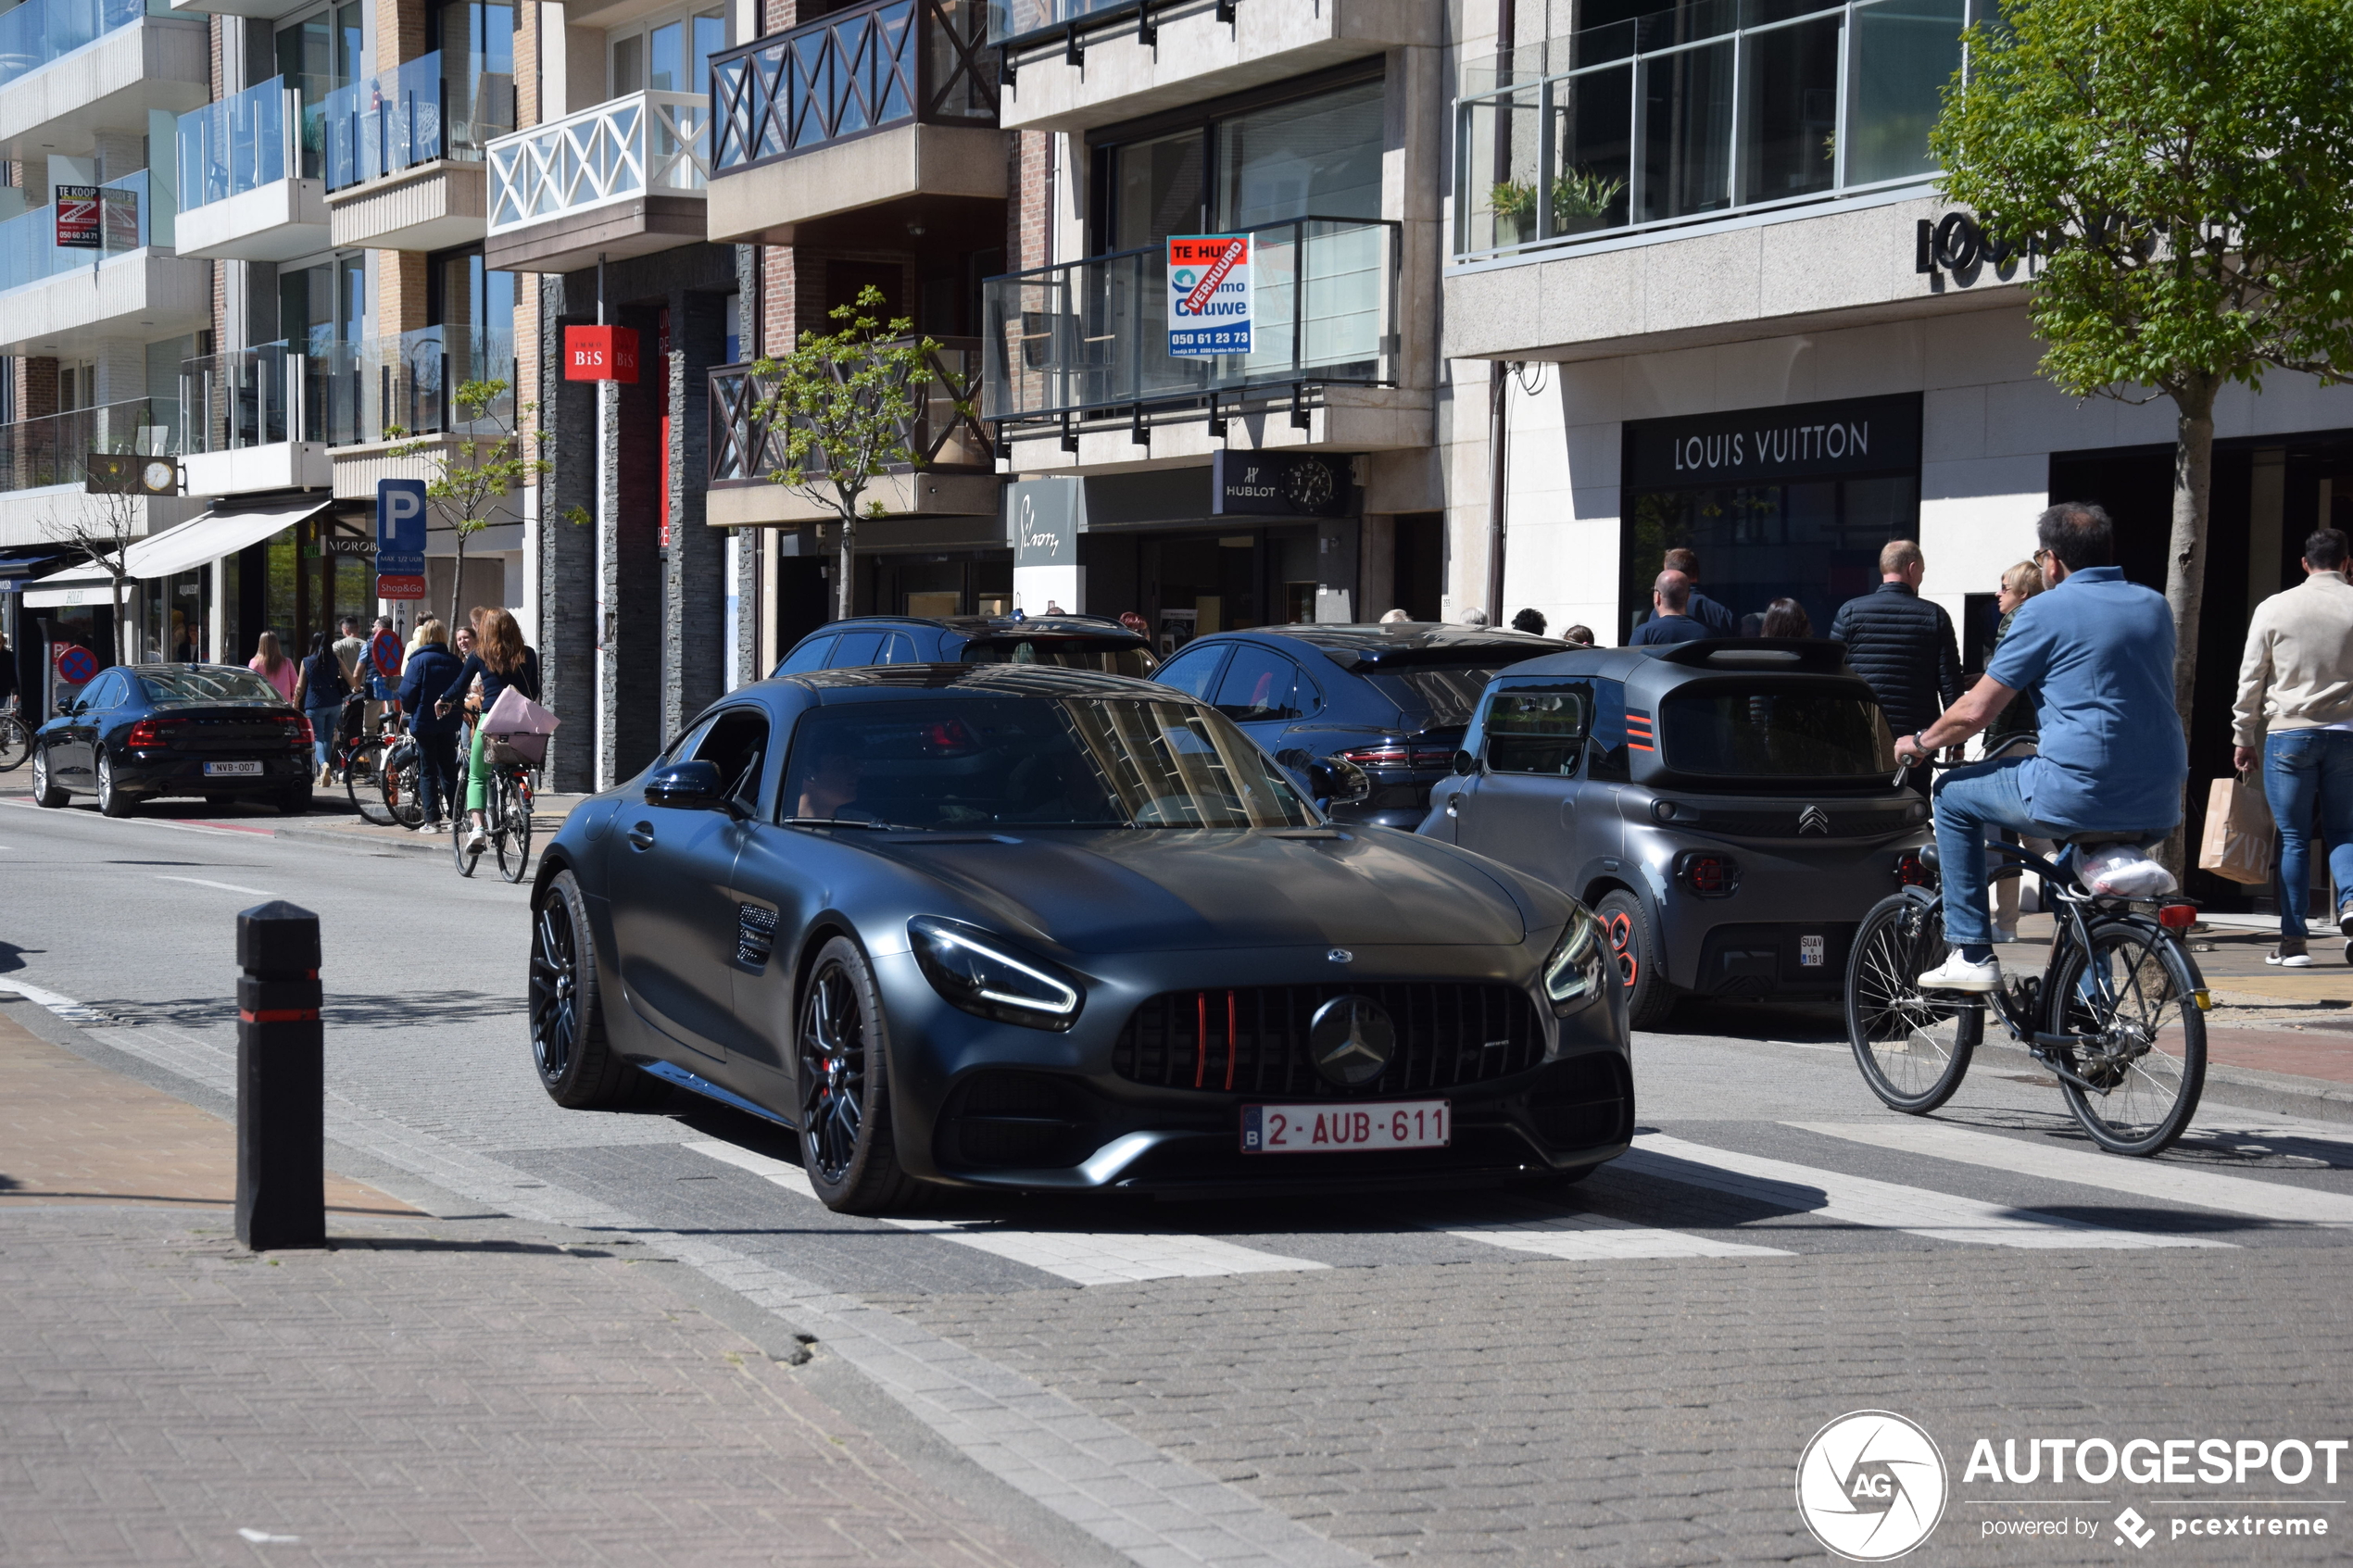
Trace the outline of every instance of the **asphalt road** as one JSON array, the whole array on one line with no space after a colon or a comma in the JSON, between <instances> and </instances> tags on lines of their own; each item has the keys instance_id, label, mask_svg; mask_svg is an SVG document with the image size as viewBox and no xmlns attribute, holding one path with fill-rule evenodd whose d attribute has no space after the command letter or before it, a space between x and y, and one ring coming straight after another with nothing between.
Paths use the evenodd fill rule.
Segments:
<instances>
[{"instance_id":1,"label":"asphalt road","mask_svg":"<svg viewBox=\"0 0 2353 1568\"><path fill-rule=\"evenodd\" d=\"M2353 1523L2353 1450L2325 1449L2300 1478L2286 1445L2353 1437L2353 1322L2345 1306L2353 1225L2353 1125L2209 1100L2193 1137L2155 1162L2101 1156L2078 1135L2048 1080L1988 1057L1949 1108L1929 1122L1888 1115L1865 1089L1829 1016L1781 1010L1692 1011L1636 1047L1641 1133L1634 1154L1571 1191L1190 1204L960 1199L889 1223L836 1217L812 1200L775 1128L693 1102L630 1114L563 1112L538 1089L522 1029L526 889L457 876L446 859L301 844L269 834L270 820L107 819L0 796L0 989L18 986L62 1029L198 1099L227 1092L234 1059L233 913L273 896L322 914L333 1162L438 1214L498 1210L622 1238L683 1260L743 1311L776 1312L885 1392L984 1486L1010 1487L1064 1524L1075 1560L1114 1548L1139 1562L1745 1562L1822 1556L1793 1499L1799 1457L1817 1430L1850 1411L1894 1411L1931 1434L1946 1467L1931 1552L1966 1561L2328 1561ZM2085 1475L2034 1441L2192 1441L2172 1470ZM1930 1482L1852 1467L1841 1476L1924 1507ZM2270 1518L2330 1523L2330 1537L2264 1534ZM2223 1482L2195 1443L2224 1439ZM2203 1520L2254 1521L2209 1538Z\"/></svg>"}]
</instances>

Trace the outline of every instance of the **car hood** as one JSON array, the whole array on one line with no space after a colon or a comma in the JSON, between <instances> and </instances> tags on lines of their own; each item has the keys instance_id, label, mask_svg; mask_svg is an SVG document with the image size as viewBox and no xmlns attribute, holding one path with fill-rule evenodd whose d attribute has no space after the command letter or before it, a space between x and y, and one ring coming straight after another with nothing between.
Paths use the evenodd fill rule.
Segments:
<instances>
[{"instance_id":1,"label":"car hood","mask_svg":"<svg viewBox=\"0 0 2353 1568\"><path fill-rule=\"evenodd\" d=\"M951 888L971 905L1076 952L1247 947L1275 946L1517 945L1527 932L1517 901L1471 858L1427 840L1379 832L1210 832L1122 830L1097 834L1051 834L925 840L916 836L872 847Z\"/></svg>"}]
</instances>

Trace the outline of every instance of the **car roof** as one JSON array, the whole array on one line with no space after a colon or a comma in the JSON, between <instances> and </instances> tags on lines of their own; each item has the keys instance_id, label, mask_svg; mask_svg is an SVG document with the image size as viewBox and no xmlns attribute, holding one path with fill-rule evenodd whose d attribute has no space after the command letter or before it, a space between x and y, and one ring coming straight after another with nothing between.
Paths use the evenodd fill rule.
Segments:
<instances>
[{"instance_id":1,"label":"car roof","mask_svg":"<svg viewBox=\"0 0 2353 1568\"><path fill-rule=\"evenodd\" d=\"M1193 701L1188 695L1155 682L1049 665L937 663L875 666L803 672L773 677L758 684L801 687L825 704L887 698L912 692L961 692L975 696L1049 698L1092 697Z\"/></svg>"},{"instance_id":2,"label":"car roof","mask_svg":"<svg viewBox=\"0 0 2353 1568\"><path fill-rule=\"evenodd\" d=\"M846 618L825 623L806 636L835 633L847 630L916 627L940 629L971 638L1013 635L1115 636L1142 644L1149 640L1113 620L1085 616L1025 616L1018 621L1011 617L958 616L954 617L863 616Z\"/></svg>"},{"instance_id":3,"label":"car roof","mask_svg":"<svg viewBox=\"0 0 2353 1568\"><path fill-rule=\"evenodd\" d=\"M1194 642L1259 639L1281 640L1307 645L1344 668L1377 668L1384 664L1425 663L1491 657L1514 663L1573 646L1567 643L1506 630L1446 623L1408 621L1367 624L1302 623L1207 633Z\"/></svg>"},{"instance_id":4,"label":"car roof","mask_svg":"<svg viewBox=\"0 0 2353 1568\"><path fill-rule=\"evenodd\" d=\"M1523 662L1499 672L1498 680L1578 675L1629 680L1639 674L1651 676L1645 685L1660 688L1691 680L1735 673L1818 675L1856 679L1844 660L1844 645L1825 639L1719 638L1674 644L1617 648L1578 647Z\"/></svg>"}]
</instances>

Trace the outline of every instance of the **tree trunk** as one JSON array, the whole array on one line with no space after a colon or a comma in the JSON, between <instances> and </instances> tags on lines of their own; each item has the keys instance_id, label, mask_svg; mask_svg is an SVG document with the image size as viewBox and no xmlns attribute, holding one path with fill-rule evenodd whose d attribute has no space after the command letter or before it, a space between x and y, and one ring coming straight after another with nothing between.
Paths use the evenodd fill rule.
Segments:
<instances>
[{"instance_id":1,"label":"tree trunk","mask_svg":"<svg viewBox=\"0 0 2353 1568\"><path fill-rule=\"evenodd\" d=\"M2221 379L2201 375L2176 394L2177 428L2166 596L2176 633L2173 682L2177 712L2186 744L2190 735L2198 658L2199 629L2207 559L2212 470L2213 408ZM2161 858L2177 877L2183 876L2185 817L2168 836Z\"/></svg>"},{"instance_id":2,"label":"tree trunk","mask_svg":"<svg viewBox=\"0 0 2353 1568\"><path fill-rule=\"evenodd\" d=\"M132 662L131 633L127 619L129 595L127 579L117 575L112 581L114 617L115 663L126 665Z\"/></svg>"},{"instance_id":3,"label":"tree trunk","mask_svg":"<svg viewBox=\"0 0 2353 1568\"><path fill-rule=\"evenodd\" d=\"M842 518L836 569L837 583L835 619L848 619L854 611L854 553L857 521L854 512L846 510Z\"/></svg>"},{"instance_id":4,"label":"tree trunk","mask_svg":"<svg viewBox=\"0 0 2353 1568\"><path fill-rule=\"evenodd\" d=\"M449 635L453 644L459 625L459 609L462 596L462 571L465 557L465 545L466 535L461 530L456 537L456 554L451 592L451 604L448 623Z\"/></svg>"}]
</instances>

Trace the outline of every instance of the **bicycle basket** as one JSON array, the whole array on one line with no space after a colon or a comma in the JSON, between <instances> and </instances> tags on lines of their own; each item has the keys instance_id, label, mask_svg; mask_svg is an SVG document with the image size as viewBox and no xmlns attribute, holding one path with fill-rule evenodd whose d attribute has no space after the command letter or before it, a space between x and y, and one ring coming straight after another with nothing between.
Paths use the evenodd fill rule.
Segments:
<instances>
[{"instance_id":1,"label":"bicycle basket","mask_svg":"<svg viewBox=\"0 0 2353 1568\"><path fill-rule=\"evenodd\" d=\"M543 765L549 736L519 732L508 734L493 734L486 737L485 759L495 766L536 768Z\"/></svg>"}]
</instances>

